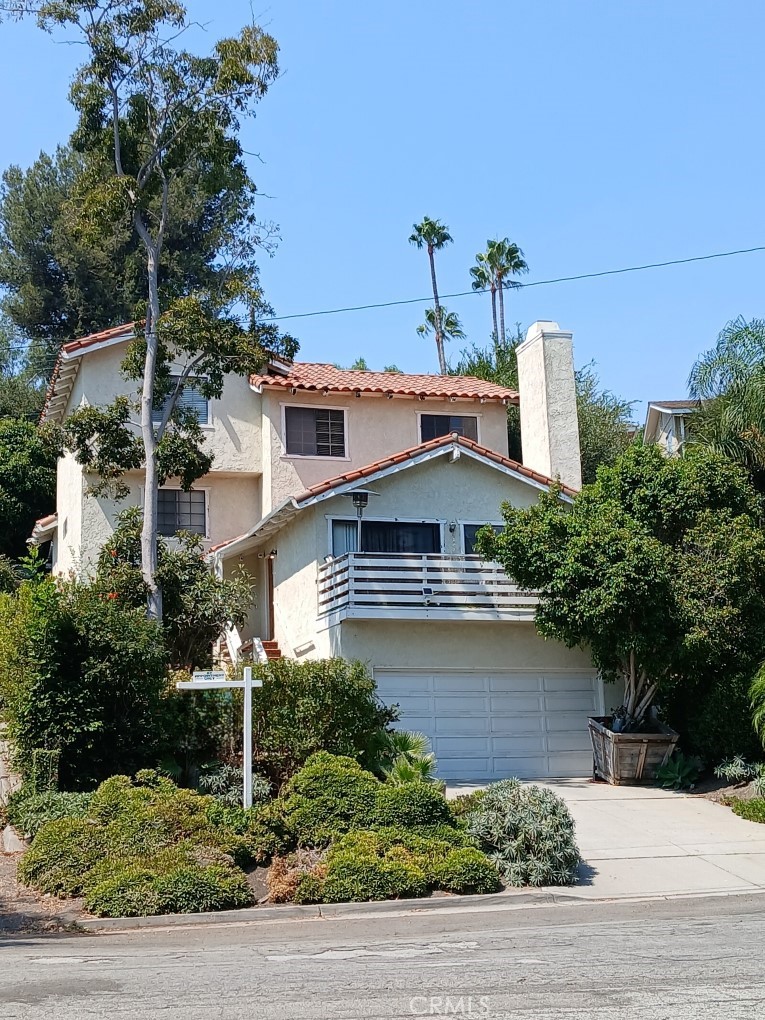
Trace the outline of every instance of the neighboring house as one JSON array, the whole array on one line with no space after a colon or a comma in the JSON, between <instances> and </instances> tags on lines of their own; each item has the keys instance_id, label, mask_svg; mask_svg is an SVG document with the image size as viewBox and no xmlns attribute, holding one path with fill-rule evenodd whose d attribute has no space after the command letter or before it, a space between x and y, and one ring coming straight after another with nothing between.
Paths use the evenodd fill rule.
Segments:
<instances>
[{"instance_id":1,"label":"neighboring house","mask_svg":"<svg viewBox=\"0 0 765 1020\"><path fill-rule=\"evenodd\" d=\"M243 632L226 635L230 653L236 657L261 638L271 652L301 659L337 655L369 662L383 700L401 704L401 725L428 733L444 777L478 781L512 774L533 777L588 774L592 766L586 717L604 712L604 692L586 653L540 637L534 628L535 594L522 591L495 565L482 562L473 552L476 531L485 523L501 526L501 502L527 507L557 478L563 484L561 499L569 500L581 482L571 334L548 322L534 323L518 351L520 393L478 379L340 370L328 364L272 364L262 376L227 379L222 400L196 404L215 455L214 470L187 495L170 482L162 491L160 524L167 535L184 526L203 535L215 571L226 577L242 563L254 577L254 606ZM52 539L55 571L90 568L120 506L87 494L87 478L70 455L60 461L57 518L38 523L38 531ZM123 327L64 346L45 414L59 419L83 402L106 404L123 385L118 367L129 333ZM508 459L506 407L520 401L524 465ZM141 476L128 479L133 503L141 500Z\"/></svg>"},{"instance_id":2,"label":"neighboring house","mask_svg":"<svg viewBox=\"0 0 765 1020\"><path fill-rule=\"evenodd\" d=\"M659 445L668 456L680 456L686 443L688 420L698 406L696 401L689 399L683 400L657 401L649 402L643 436L644 443Z\"/></svg>"}]
</instances>

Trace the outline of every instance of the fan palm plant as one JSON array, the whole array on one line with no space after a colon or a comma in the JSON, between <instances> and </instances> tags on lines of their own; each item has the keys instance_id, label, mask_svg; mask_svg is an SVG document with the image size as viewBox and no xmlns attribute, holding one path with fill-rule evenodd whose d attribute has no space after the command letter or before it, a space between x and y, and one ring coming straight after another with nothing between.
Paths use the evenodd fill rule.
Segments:
<instances>
[{"instance_id":1,"label":"fan palm plant","mask_svg":"<svg viewBox=\"0 0 765 1020\"><path fill-rule=\"evenodd\" d=\"M489 291L491 296L493 328L493 340L496 345L499 337L497 314L497 286L495 274L489 264L485 253L477 253L476 258L476 265L470 268L470 274L472 278L472 290L477 291Z\"/></svg>"},{"instance_id":2,"label":"fan palm plant","mask_svg":"<svg viewBox=\"0 0 765 1020\"><path fill-rule=\"evenodd\" d=\"M504 343L506 335L505 330L504 307L504 290L509 289L516 289L523 285L513 277L529 272L522 249L508 238L487 242L487 259L494 273L499 300L499 321L500 335Z\"/></svg>"},{"instance_id":3,"label":"fan palm plant","mask_svg":"<svg viewBox=\"0 0 765 1020\"><path fill-rule=\"evenodd\" d=\"M465 334L462 328L459 318L456 313L450 312L443 306L439 306L437 313L435 308L426 308L425 313L425 322L417 327L417 331L420 336L424 337L434 334L440 339L440 353L444 349L446 341L465 338Z\"/></svg>"},{"instance_id":4,"label":"fan palm plant","mask_svg":"<svg viewBox=\"0 0 765 1020\"><path fill-rule=\"evenodd\" d=\"M435 266L435 252L444 248L453 240L446 226L439 221L426 217L419 223L413 225L413 231L408 240L419 249L426 248L429 260L434 301L435 313L434 324L435 340L438 354L440 375L447 374L447 368L444 347L444 338L440 328L441 320L441 307L439 299Z\"/></svg>"},{"instance_id":5,"label":"fan palm plant","mask_svg":"<svg viewBox=\"0 0 765 1020\"><path fill-rule=\"evenodd\" d=\"M691 396L700 402L699 408L692 416L689 423L689 442L710 447L739 462L755 473L765 472L765 320L755 318L749 322L740 317L728 323L719 335L714 347L697 360L691 372L688 383Z\"/></svg>"}]
</instances>

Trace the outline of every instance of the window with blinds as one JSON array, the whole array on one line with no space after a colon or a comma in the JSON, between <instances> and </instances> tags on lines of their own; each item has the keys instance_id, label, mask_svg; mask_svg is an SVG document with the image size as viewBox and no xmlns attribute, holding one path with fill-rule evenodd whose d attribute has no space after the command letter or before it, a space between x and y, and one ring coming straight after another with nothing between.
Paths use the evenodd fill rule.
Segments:
<instances>
[{"instance_id":1,"label":"window with blinds","mask_svg":"<svg viewBox=\"0 0 765 1020\"><path fill-rule=\"evenodd\" d=\"M421 441L424 442L454 433L477 442L478 438L477 423L477 418L473 416L464 416L441 414L421 414L420 419Z\"/></svg>"},{"instance_id":2,"label":"window with blinds","mask_svg":"<svg viewBox=\"0 0 765 1020\"><path fill-rule=\"evenodd\" d=\"M181 490L160 488L158 495L158 533L163 536L173 536L180 530L206 535L206 492L202 490L193 490L186 492Z\"/></svg>"},{"instance_id":3,"label":"window with blinds","mask_svg":"<svg viewBox=\"0 0 765 1020\"><path fill-rule=\"evenodd\" d=\"M209 401L191 384L187 383L183 388L176 405L178 408L192 410L201 426L209 424ZM159 406L154 408L152 414L152 420L155 425L160 422L165 412L169 397ZM173 383L177 380L173 379Z\"/></svg>"},{"instance_id":4,"label":"window with blinds","mask_svg":"<svg viewBox=\"0 0 765 1020\"><path fill-rule=\"evenodd\" d=\"M295 456L346 457L345 423L345 412L340 410L304 407L285 407L285 444L287 455Z\"/></svg>"}]
</instances>

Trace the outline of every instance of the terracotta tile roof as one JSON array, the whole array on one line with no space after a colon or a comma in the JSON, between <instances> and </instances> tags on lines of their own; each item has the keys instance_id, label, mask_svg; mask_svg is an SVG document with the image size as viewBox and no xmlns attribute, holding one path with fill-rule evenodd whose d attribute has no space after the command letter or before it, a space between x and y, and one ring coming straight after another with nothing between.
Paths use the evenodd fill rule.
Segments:
<instances>
[{"instance_id":1,"label":"terracotta tile roof","mask_svg":"<svg viewBox=\"0 0 765 1020\"><path fill-rule=\"evenodd\" d=\"M106 329L66 343L62 345L62 350L68 353L72 353L99 343L123 336L128 336L132 334L136 325L135 321Z\"/></svg>"},{"instance_id":2,"label":"terracotta tile roof","mask_svg":"<svg viewBox=\"0 0 765 1020\"><path fill-rule=\"evenodd\" d=\"M550 478L471 440L453 433L427 442L381 459L361 468L352 470L315 484L293 499L298 505L311 498L333 489L375 474L378 472L416 458L420 455L443 446L456 445L462 447L545 486L556 484ZM576 495L576 490L562 485L562 491L570 496Z\"/></svg>"},{"instance_id":3,"label":"terracotta tile roof","mask_svg":"<svg viewBox=\"0 0 765 1020\"><path fill-rule=\"evenodd\" d=\"M250 383L255 387L270 387L318 392L352 392L404 395L416 397L469 398L518 403L518 394L515 390L476 378L461 376L419 375L339 369L330 364L295 362L286 376L273 373L250 376Z\"/></svg>"}]
</instances>

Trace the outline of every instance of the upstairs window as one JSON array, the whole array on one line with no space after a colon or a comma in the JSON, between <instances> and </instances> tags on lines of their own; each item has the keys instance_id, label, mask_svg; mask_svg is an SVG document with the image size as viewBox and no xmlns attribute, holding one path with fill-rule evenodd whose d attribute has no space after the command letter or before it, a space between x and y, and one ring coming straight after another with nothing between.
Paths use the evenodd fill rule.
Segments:
<instances>
[{"instance_id":1,"label":"upstairs window","mask_svg":"<svg viewBox=\"0 0 765 1020\"><path fill-rule=\"evenodd\" d=\"M158 534L169 537L182 530L202 535L206 534L207 511L205 490L192 490L188 492L175 489L160 488L158 494Z\"/></svg>"},{"instance_id":2,"label":"upstairs window","mask_svg":"<svg viewBox=\"0 0 765 1020\"><path fill-rule=\"evenodd\" d=\"M361 526L361 551L368 553L387 553L394 554L407 553L424 554L441 552L441 534L440 525L435 522L395 522L368 520L363 520ZM358 536L358 523L354 520L332 520L332 552L334 556L341 556L349 552L357 552Z\"/></svg>"},{"instance_id":3,"label":"upstairs window","mask_svg":"<svg viewBox=\"0 0 765 1020\"><path fill-rule=\"evenodd\" d=\"M420 423L421 443L454 433L474 441L478 442L478 419L474 416L465 416L442 414L421 414Z\"/></svg>"},{"instance_id":4,"label":"upstairs window","mask_svg":"<svg viewBox=\"0 0 765 1020\"><path fill-rule=\"evenodd\" d=\"M201 394L192 383L186 383L176 403L176 408L187 409L193 411L200 425L208 425L210 420L208 399ZM152 424L159 424L165 412L169 398L167 397L160 406L154 408L152 412ZM175 377L170 380L173 385L178 381Z\"/></svg>"},{"instance_id":5,"label":"upstairs window","mask_svg":"<svg viewBox=\"0 0 765 1020\"><path fill-rule=\"evenodd\" d=\"M475 546L477 533L487 525L483 524L463 524L463 532L464 554L469 555L476 554ZM495 534L499 534L503 529L503 525L489 525L494 530Z\"/></svg>"},{"instance_id":6,"label":"upstairs window","mask_svg":"<svg viewBox=\"0 0 765 1020\"><path fill-rule=\"evenodd\" d=\"M346 457L345 412L341 410L292 406L285 408L285 444L287 455L292 456L337 457L342 458Z\"/></svg>"}]
</instances>

